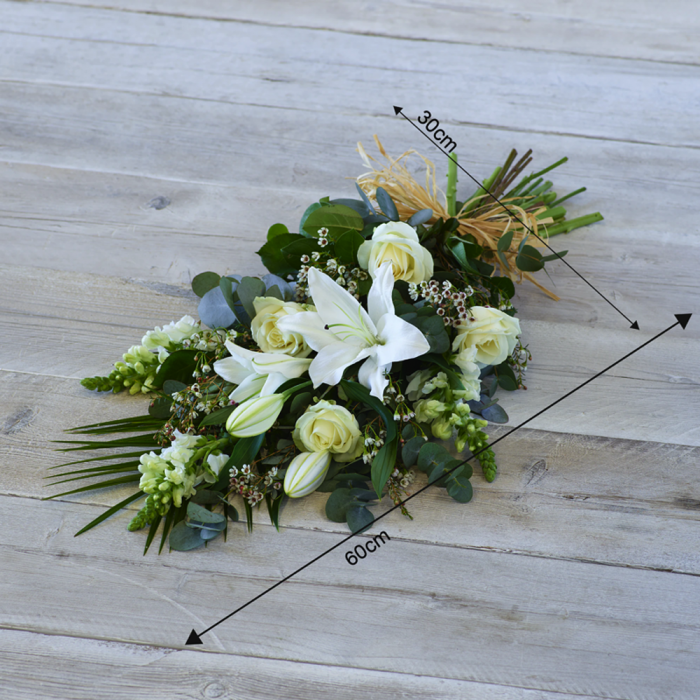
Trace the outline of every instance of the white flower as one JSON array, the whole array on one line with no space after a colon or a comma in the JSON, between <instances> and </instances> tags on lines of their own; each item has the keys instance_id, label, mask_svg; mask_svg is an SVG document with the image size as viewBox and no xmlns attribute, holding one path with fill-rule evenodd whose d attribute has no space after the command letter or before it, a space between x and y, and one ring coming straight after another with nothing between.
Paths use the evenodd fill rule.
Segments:
<instances>
[{"instance_id":1,"label":"white flower","mask_svg":"<svg viewBox=\"0 0 700 700\"><path fill-rule=\"evenodd\" d=\"M278 326L278 320L283 317L315 308L293 302L284 302L274 297L256 297L253 302L256 314L251 323L251 330L253 338L262 351L266 353L281 353L302 358L306 357L311 353L311 349L304 341L302 336L297 333L282 331Z\"/></svg>"},{"instance_id":2,"label":"white flower","mask_svg":"<svg viewBox=\"0 0 700 700\"><path fill-rule=\"evenodd\" d=\"M460 397L467 401L479 399L481 386L480 379L480 370L476 362L477 349L475 345L462 350L453 358L453 362L461 369L462 373L460 378L465 389L465 393L460 393Z\"/></svg>"},{"instance_id":3,"label":"white flower","mask_svg":"<svg viewBox=\"0 0 700 700\"><path fill-rule=\"evenodd\" d=\"M386 262L391 263L395 280L404 280L410 283L418 283L429 280L432 276L434 267L433 259L431 253L419 243L418 235L413 227L404 222L389 222L376 227L370 240L364 242L360 247L357 254L359 264L364 269L368 270L371 276L375 277L379 268Z\"/></svg>"},{"instance_id":4,"label":"white flower","mask_svg":"<svg viewBox=\"0 0 700 700\"><path fill-rule=\"evenodd\" d=\"M289 379L297 378L306 372L312 361L308 359L293 357L279 353L258 353L240 347L229 340L224 343L232 356L216 361L214 365L214 371L225 380L238 385L230 395L231 400L241 403L254 396L267 396L273 394L279 386Z\"/></svg>"},{"instance_id":5,"label":"white flower","mask_svg":"<svg viewBox=\"0 0 700 700\"><path fill-rule=\"evenodd\" d=\"M199 322L189 315L185 315L177 322L172 322L161 328L157 327L152 331L148 331L142 339L142 343L148 350L156 350L161 347L168 349L172 343L178 344L185 339L189 338L201 329Z\"/></svg>"},{"instance_id":6,"label":"white flower","mask_svg":"<svg viewBox=\"0 0 700 700\"><path fill-rule=\"evenodd\" d=\"M359 457L363 450L362 437L357 420L353 414L343 407L327 400L322 400L308 408L302 416L297 420L293 434L294 443L301 449L311 452L328 451L333 454L335 460L341 462L350 462Z\"/></svg>"},{"instance_id":7,"label":"white flower","mask_svg":"<svg viewBox=\"0 0 700 700\"><path fill-rule=\"evenodd\" d=\"M370 393L381 400L388 381L384 374L391 369L392 362L414 358L429 352L430 346L424 335L415 327L396 316L391 296L394 283L391 265L386 262L377 272L368 296L368 312L364 310L355 298L326 275L312 267L309 272L309 286L317 311L300 313L282 318L277 324L284 330L301 333L307 343L318 353L311 363L309 373L315 388L322 384L337 385L346 368L359 361L365 360L359 371L359 382L370 389Z\"/></svg>"},{"instance_id":8,"label":"white flower","mask_svg":"<svg viewBox=\"0 0 700 700\"><path fill-rule=\"evenodd\" d=\"M230 456L224 453L218 454L209 454L206 461L208 466L208 470L204 477L207 482L214 483L217 479L221 471L221 470L228 461Z\"/></svg>"},{"instance_id":9,"label":"white flower","mask_svg":"<svg viewBox=\"0 0 700 700\"><path fill-rule=\"evenodd\" d=\"M456 327L458 334L453 341L452 350L458 353L472 346L476 347L476 353L473 361L487 365L499 365L514 351L517 336L521 333L518 319L510 316L494 308L474 306L469 310L470 317L460 322Z\"/></svg>"},{"instance_id":10,"label":"white flower","mask_svg":"<svg viewBox=\"0 0 700 700\"><path fill-rule=\"evenodd\" d=\"M289 498L299 498L307 495L315 490L320 486L324 479L331 461L331 457L328 451L322 452L302 452L294 458L287 469L284 482L284 489Z\"/></svg>"},{"instance_id":11,"label":"white flower","mask_svg":"<svg viewBox=\"0 0 700 700\"><path fill-rule=\"evenodd\" d=\"M273 394L249 399L236 408L229 416L226 423L226 429L232 436L241 438L257 436L267 431L275 422L281 411L286 399L285 394Z\"/></svg>"}]
</instances>

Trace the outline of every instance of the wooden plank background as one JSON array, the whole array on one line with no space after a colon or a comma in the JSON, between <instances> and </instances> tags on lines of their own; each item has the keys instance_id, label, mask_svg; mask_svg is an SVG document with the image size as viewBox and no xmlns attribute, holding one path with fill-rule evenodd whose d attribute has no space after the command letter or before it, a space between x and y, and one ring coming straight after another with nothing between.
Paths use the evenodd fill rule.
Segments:
<instances>
[{"instance_id":1,"label":"wooden plank background","mask_svg":"<svg viewBox=\"0 0 700 700\"><path fill-rule=\"evenodd\" d=\"M0 679L2 698L169 698L483 698L487 700L660 699L697 700L700 683L700 404L699 325L676 329L498 446L500 477L490 486L477 474L474 500L464 507L434 489L411 502L414 521L392 514L381 522L393 540L352 569L339 550L208 634L203 647L183 647L190 628L202 629L339 540L345 529L324 519L322 493L286 506L280 534L261 515L252 536L241 530L201 552L142 556L144 533L127 533L128 512L77 539L72 535L122 492L106 490L44 503L46 469L62 461L53 444L67 426L143 412L144 399L87 393L77 378L103 372L149 328L197 311L188 283L201 270L261 272L256 252L269 225L281 220L293 228L306 205L322 196L352 196L351 179L364 169L354 147L378 134L392 155L414 147L444 168L444 157L392 111L394 103L414 118L429 108L457 143L461 162L478 177L485 177L512 147L535 150L536 167L570 156L553 178L561 194L584 184L589 190L570 204L570 216L600 209L606 221L554 241L571 263L641 327L638 333L564 266L548 265L558 304L523 285L516 301L533 358L526 391L502 398L515 425L672 323L674 313L698 312L700 295L697 215L700 85L699 12L690 0L663 3L544 0L476 2L269 0L80 0L20 3L0 0ZM464 177L458 192L472 191Z\"/></svg>"}]
</instances>

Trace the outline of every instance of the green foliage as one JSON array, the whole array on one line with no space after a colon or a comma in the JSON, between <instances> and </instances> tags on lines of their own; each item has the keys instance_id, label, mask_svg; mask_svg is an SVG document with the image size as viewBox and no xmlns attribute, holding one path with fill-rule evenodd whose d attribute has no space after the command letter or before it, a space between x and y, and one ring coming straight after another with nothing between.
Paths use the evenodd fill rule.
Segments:
<instances>
[{"instance_id":1,"label":"green foliage","mask_svg":"<svg viewBox=\"0 0 700 700\"><path fill-rule=\"evenodd\" d=\"M375 197L376 195L377 202L382 212L392 221L399 221L399 214L396 206L391 197L385 189L381 187L377 187Z\"/></svg>"},{"instance_id":2,"label":"green foliage","mask_svg":"<svg viewBox=\"0 0 700 700\"><path fill-rule=\"evenodd\" d=\"M183 349L170 354L162 364L154 382L154 387L162 387L166 380L172 380L181 382L187 384L191 382L192 375L196 367L196 361L197 351L187 349Z\"/></svg>"},{"instance_id":3,"label":"green foliage","mask_svg":"<svg viewBox=\"0 0 700 700\"><path fill-rule=\"evenodd\" d=\"M321 207L311 212L303 223L303 229L310 237L318 237L318 231L322 228L328 229L328 236L335 241L342 235L349 231L361 232L365 225L361 216L351 208L343 205L330 205Z\"/></svg>"},{"instance_id":4,"label":"green foliage","mask_svg":"<svg viewBox=\"0 0 700 700\"><path fill-rule=\"evenodd\" d=\"M214 272L203 272L194 277L191 284L193 292L200 298L204 296L209 291L219 285L219 283L221 276Z\"/></svg>"}]
</instances>

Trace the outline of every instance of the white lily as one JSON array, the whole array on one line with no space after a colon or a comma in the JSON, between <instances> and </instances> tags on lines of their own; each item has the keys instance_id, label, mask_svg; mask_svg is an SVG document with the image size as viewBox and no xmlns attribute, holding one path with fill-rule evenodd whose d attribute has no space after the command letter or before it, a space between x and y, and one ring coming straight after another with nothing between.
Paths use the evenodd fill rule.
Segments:
<instances>
[{"instance_id":1,"label":"white lily","mask_svg":"<svg viewBox=\"0 0 700 700\"><path fill-rule=\"evenodd\" d=\"M300 333L308 345L318 353L309 366L309 375L315 388L322 384L334 385L339 383L346 368L359 361L365 360L359 371L359 381L370 390L370 394L382 400L388 381L385 375L391 368L392 363L417 357L429 352L429 343L423 334L414 326L396 316L391 296L394 284L394 278L391 263L385 263L378 270L368 296L368 310L363 309L356 299L327 275L312 267L308 274L309 287L316 311L293 314L279 320L278 327L284 331Z\"/></svg>"},{"instance_id":2,"label":"white lily","mask_svg":"<svg viewBox=\"0 0 700 700\"><path fill-rule=\"evenodd\" d=\"M311 359L294 357L279 353L267 353L255 352L242 348L229 340L224 343L232 356L215 362L214 367L215 372L225 380L238 385L229 397L233 402L242 403L253 396L267 396L275 393L278 387L288 380L299 377L307 371L311 363Z\"/></svg>"}]
</instances>

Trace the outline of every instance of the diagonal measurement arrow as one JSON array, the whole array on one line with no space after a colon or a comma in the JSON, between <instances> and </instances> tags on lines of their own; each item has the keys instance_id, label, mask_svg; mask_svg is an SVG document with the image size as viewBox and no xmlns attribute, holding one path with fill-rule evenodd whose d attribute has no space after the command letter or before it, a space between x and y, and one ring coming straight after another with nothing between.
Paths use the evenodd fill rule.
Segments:
<instances>
[{"instance_id":1,"label":"diagonal measurement arrow","mask_svg":"<svg viewBox=\"0 0 700 700\"><path fill-rule=\"evenodd\" d=\"M684 330L693 314L675 314L676 322L616 361L538 412L456 465L456 466L440 475L436 480L430 481L423 487L374 519L373 524L383 518L423 492L436 481L443 478L464 465L483 452L495 445L526 425L536 418L561 402L651 343L679 325ZM361 530L352 533L282 579L199 633L192 629L185 645L196 645L203 644L201 637L205 634L264 596L314 563L336 549L362 531Z\"/></svg>"},{"instance_id":2,"label":"diagonal measurement arrow","mask_svg":"<svg viewBox=\"0 0 700 700\"><path fill-rule=\"evenodd\" d=\"M561 257L559 257L557 251L550 247L549 244L536 233L502 202L486 188L461 165L455 160L453 160L456 166L466 174L474 183L481 188L509 214L513 218L517 221L532 234L536 237L572 271L632 325L629 327L639 331L639 326L637 321L633 321L626 315L601 292L582 275L569 263ZM402 112L402 107L394 106L393 108L396 115L400 115L406 120L420 133L449 158L452 157L450 153L444 149L437 143L413 121Z\"/></svg>"}]
</instances>

